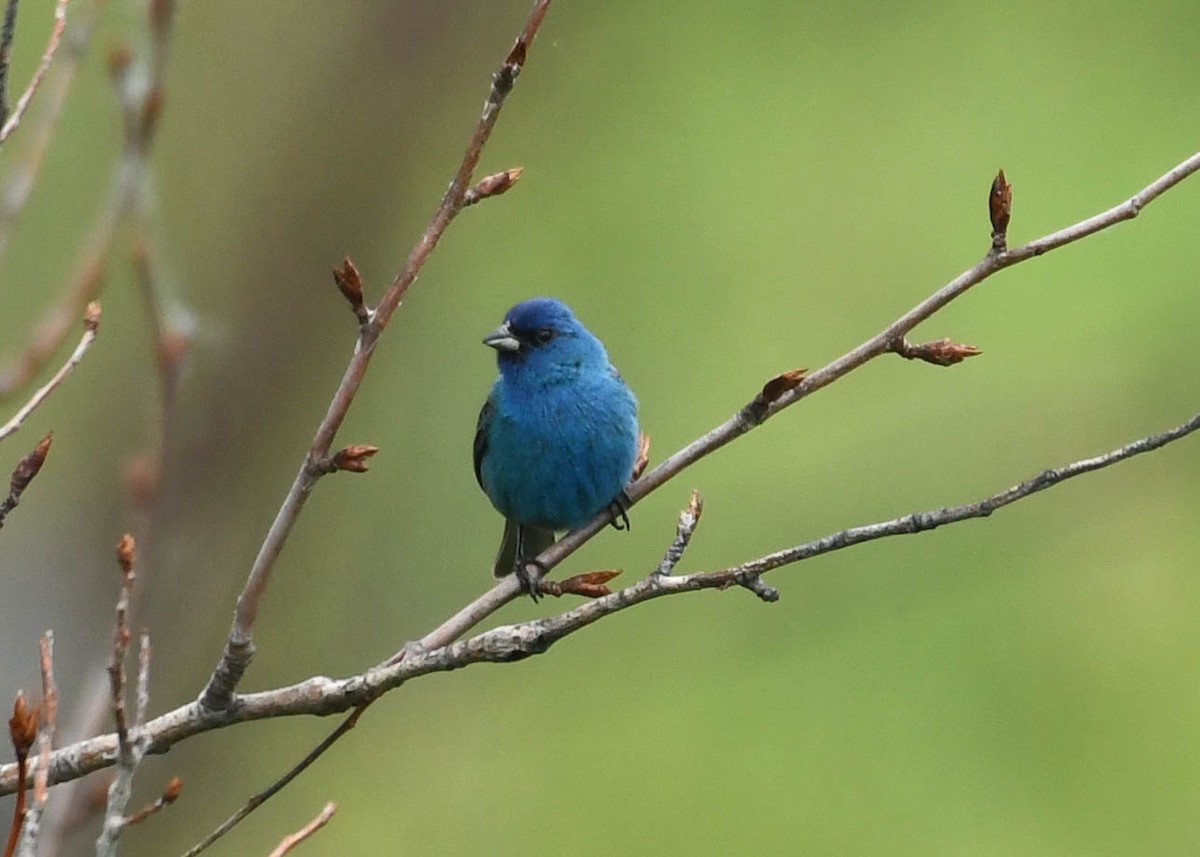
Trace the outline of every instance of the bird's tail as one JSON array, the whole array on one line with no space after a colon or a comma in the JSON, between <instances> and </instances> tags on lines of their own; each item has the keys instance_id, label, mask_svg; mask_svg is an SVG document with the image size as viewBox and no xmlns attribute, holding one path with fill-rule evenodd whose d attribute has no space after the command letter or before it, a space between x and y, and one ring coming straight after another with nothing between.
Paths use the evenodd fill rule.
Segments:
<instances>
[{"instance_id":1,"label":"bird's tail","mask_svg":"<svg viewBox=\"0 0 1200 857\"><path fill-rule=\"evenodd\" d=\"M553 531L530 526L521 527L511 520L506 520L502 541L493 566L493 573L496 578L501 578L513 572L516 564L518 544L523 539L524 557L534 558L555 543L555 536Z\"/></svg>"}]
</instances>

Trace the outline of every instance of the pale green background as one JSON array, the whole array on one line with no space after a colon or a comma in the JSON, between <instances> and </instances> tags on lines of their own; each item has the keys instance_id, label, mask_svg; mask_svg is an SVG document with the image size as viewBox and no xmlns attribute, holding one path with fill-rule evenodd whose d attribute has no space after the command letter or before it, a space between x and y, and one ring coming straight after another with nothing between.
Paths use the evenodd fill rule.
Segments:
<instances>
[{"instance_id":1,"label":"pale green background","mask_svg":"<svg viewBox=\"0 0 1200 857\"><path fill-rule=\"evenodd\" d=\"M559 295L600 335L639 397L657 461L726 418L779 370L822 365L872 334L977 259L987 246L986 188L1001 165L1014 185L1013 241L1027 240L1116 204L1200 147L1199 6L1192 0L1141 3L556 3L481 168L527 167L519 188L456 221L390 327L339 440L380 445L369 474L322 481L294 532L263 607L247 690L363 670L482 591L501 523L473 482L469 453L477 409L495 370L479 339L520 297ZM1199 440L1190 441L1066 485L982 521L842 552L772 574L783 600L768 607L741 590L674 597L620 614L523 663L425 678L385 698L333 752L209 853L263 855L333 798L341 807L331 826L298 852L309 855L795 854L1052 855L1194 854L1200 839ZM169 294L196 322L157 546L142 568L155 647L154 711L192 699L218 655L239 586L345 365L355 326L327 271L348 252L377 296L397 270L444 189L497 66L527 13L528 2L190 2L181 5L154 168ZM851 525L975 499L1039 472L1184 421L1200 404L1194 349L1200 308L1200 179L1192 179L1131 223L993 278L915 333L979 344L985 355L950 370L880 359L697 466L636 507L632 535L605 532L563 570L618 566L633 580L656 564L692 486L708 501L684 571L720 567ZM149 348L122 242L105 285L103 336L78 373L2 452L5 472L46 427L57 431L50 463L0 534L0 700L36 682L36 633L56 628L64 710L69 710L106 643L116 580L110 548L133 522L118 474L147 440L156 402ZM0 279L0 336L9 353L66 279L119 147L119 122L102 66L107 47L141 26L139 9L114 0ZM310 749L336 722L307 719L254 724L190 740L140 772L139 802L176 773L187 783L177 806L127 837L128 855L178 854ZM22 3L17 82L42 44L49 3ZM567 606L512 604L492 621L511 622Z\"/></svg>"}]
</instances>

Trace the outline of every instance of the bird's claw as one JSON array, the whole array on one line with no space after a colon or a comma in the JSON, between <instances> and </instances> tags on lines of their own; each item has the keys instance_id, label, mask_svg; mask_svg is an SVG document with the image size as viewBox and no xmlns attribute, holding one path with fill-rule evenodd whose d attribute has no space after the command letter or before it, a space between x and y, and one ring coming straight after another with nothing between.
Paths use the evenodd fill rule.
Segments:
<instances>
[{"instance_id":1,"label":"bird's claw","mask_svg":"<svg viewBox=\"0 0 1200 857\"><path fill-rule=\"evenodd\" d=\"M514 572L520 586L521 591L528 594L536 604L540 597L540 581L547 574L548 570L545 565L535 558L526 558L518 557L514 566ZM530 566L537 570L536 577L530 574Z\"/></svg>"},{"instance_id":2,"label":"bird's claw","mask_svg":"<svg viewBox=\"0 0 1200 857\"><path fill-rule=\"evenodd\" d=\"M628 514L628 509L631 504L631 500L626 492L623 488L617 496L608 506L608 510L612 517L610 524L613 528L619 531L624 530L628 531L630 528L630 520Z\"/></svg>"}]
</instances>

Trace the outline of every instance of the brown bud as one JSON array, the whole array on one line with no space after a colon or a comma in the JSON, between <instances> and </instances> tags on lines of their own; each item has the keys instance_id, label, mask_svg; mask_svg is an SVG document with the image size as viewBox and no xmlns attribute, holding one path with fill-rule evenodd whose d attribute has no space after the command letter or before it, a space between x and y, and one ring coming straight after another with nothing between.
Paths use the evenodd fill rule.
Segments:
<instances>
[{"instance_id":1,"label":"brown bud","mask_svg":"<svg viewBox=\"0 0 1200 857\"><path fill-rule=\"evenodd\" d=\"M30 453L19 462L12 475L10 485L10 493L19 496L40 471L45 461L52 442L53 432L47 432Z\"/></svg>"},{"instance_id":2,"label":"brown bud","mask_svg":"<svg viewBox=\"0 0 1200 857\"><path fill-rule=\"evenodd\" d=\"M335 282L342 294L346 298L360 323L366 323L369 319L369 313L364 304L364 293L361 275L351 259L347 255L344 259L341 267L332 269Z\"/></svg>"},{"instance_id":3,"label":"brown bud","mask_svg":"<svg viewBox=\"0 0 1200 857\"><path fill-rule=\"evenodd\" d=\"M1011 185L1007 183L1003 169L1000 169L990 188L988 202L989 214L993 232L993 248L999 250L1003 250L1005 245L1005 237L1011 214Z\"/></svg>"},{"instance_id":4,"label":"brown bud","mask_svg":"<svg viewBox=\"0 0 1200 857\"><path fill-rule=\"evenodd\" d=\"M975 346L962 344L954 342L948 338L916 345L912 345L903 339L894 350L906 359L918 359L935 365L946 366L957 364L970 357L976 356L982 353L981 349Z\"/></svg>"},{"instance_id":5,"label":"brown bud","mask_svg":"<svg viewBox=\"0 0 1200 857\"><path fill-rule=\"evenodd\" d=\"M336 452L331 460L332 470L338 470L361 473L367 472L368 468L366 461L379 451L378 447L367 445L350 445Z\"/></svg>"},{"instance_id":6,"label":"brown bud","mask_svg":"<svg viewBox=\"0 0 1200 857\"><path fill-rule=\"evenodd\" d=\"M84 326L87 331L94 332L98 330L101 317L101 304L97 301L88 302L84 315Z\"/></svg>"},{"instance_id":7,"label":"brown bud","mask_svg":"<svg viewBox=\"0 0 1200 857\"><path fill-rule=\"evenodd\" d=\"M36 740L37 731L38 711L37 706L29 706L26 701L23 692L18 691L9 722L10 735L14 750L18 758L25 758Z\"/></svg>"},{"instance_id":8,"label":"brown bud","mask_svg":"<svg viewBox=\"0 0 1200 857\"><path fill-rule=\"evenodd\" d=\"M169 780L162 793L162 801L166 804L170 804L176 801L179 797L181 793L183 784L181 778L177 776Z\"/></svg>"},{"instance_id":9,"label":"brown bud","mask_svg":"<svg viewBox=\"0 0 1200 857\"><path fill-rule=\"evenodd\" d=\"M543 593L557 597L564 595L571 594L592 598L598 598L611 594L611 590L606 584L620 574L620 570L604 570L580 574L562 581L543 580L540 584L540 589Z\"/></svg>"},{"instance_id":10,"label":"brown bud","mask_svg":"<svg viewBox=\"0 0 1200 857\"><path fill-rule=\"evenodd\" d=\"M651 446L651 440L649 435L640 432L638 438L637 451L631 481L639 479L645 471L648 465Z\"/></svg>"},{"instance_id":11,"label":"brown bud","mask_svg":"<svg viewBox=\"0 0 1200 857\"><path fill-rule=\"evenodd\" d=\"M462 203L463 207L470 206L490 197L500 195L511 189L523 174L524 167L515 167L504 171L486 176L477 183L465 193Z\"/></svg>"},{"instance_id":12,"label":"brown bud","mask_svg":"<svg viewBox=\"0 0 1200 857\"><path fill-rule=\"evenodd\" d=\"M764 386L758 398L761 404L768 405L772 404L789 391L799 386L805 377L807 369L795 369L783 373L769 380Z\"/></svg>"},{"instance_id":13,"label":"brown bud","mask_svg":"<svg viewBox=\"0 0 1200 857\"><path fill-rule=\"evenodd\" d=\"M125 533L118 545L116 550L118 562L124 575L131 575L133 572L136 545L133 537L130 533Z\"/></svg>"}]
</instances>

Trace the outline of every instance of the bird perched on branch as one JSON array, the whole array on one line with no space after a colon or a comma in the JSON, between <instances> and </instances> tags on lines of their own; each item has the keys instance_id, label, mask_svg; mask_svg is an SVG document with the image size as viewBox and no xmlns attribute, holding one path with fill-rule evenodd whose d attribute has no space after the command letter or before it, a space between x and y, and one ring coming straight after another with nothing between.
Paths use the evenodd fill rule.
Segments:
<instances>
[{"instance_id":1,"label":"bird perched on branch","mask_svg":"<svg viewBox=\"0 0 1200 857\"><path fill-rule=\"evenodd\" d=\"M555 531L579 528L605 508L612 510L614 527L628 526L624 488L630 480L638 449L637 401L609 360L602 343L575 318L568 307L556 299L536 298L519 303L507 312L504 322L482 340L496 350L499 374L479 415L474 442L474 467L477 480L495 508L506 518L503 539L492 570L497 578L515 572L523 587L536 601L541 573L529 574L539 554L555 542Z\"/></svg>"}]
</instances>

